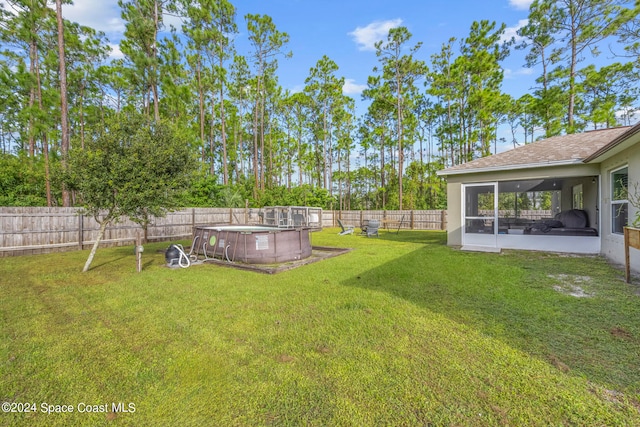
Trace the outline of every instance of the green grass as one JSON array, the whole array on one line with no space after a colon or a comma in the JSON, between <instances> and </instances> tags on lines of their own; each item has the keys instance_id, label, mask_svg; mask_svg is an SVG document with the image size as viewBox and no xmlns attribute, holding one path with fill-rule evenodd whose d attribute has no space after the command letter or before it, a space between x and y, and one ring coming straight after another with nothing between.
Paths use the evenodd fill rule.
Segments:
<instances>
[{"instance_id":1,"label":"green grass","mask_svg":"<svg viewBox=\"0 0 640 427\"><path fill-rule=\"evenodd\" d=\"M136 273L132 247L99 249L90 272L80 274L87 251L0 259L0 402L36 403L36 413L0 413L0 425L58 426L79 425L321 425L471 425L640 425L640 299L637 286L624 284L622 271L609 266L603 258L512 251L501 254L467 253L446 247L444 233L403 231L399 235L382 232L379 239L356 236L337 236L336 228L313 234L315 245L353 247L347 254L271 276L207 264L176 270L164 267L164 243L145 246L143 273ZM42 403L74 405L72 414L42 414ZM109 413L77 413L80 404L105 405ZM111 413L111 403L135 404L135 413ZM591 297L579 298L567 294L578 286Z\"/></svg>"}]
</instances>

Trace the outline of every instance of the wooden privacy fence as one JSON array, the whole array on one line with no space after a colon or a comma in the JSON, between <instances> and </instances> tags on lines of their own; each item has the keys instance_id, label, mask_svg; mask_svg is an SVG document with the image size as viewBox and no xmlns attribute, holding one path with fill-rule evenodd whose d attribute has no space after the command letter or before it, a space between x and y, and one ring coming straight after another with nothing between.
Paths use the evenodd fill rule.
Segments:
<instances>
[{"instance_id":1,"label":"wooden privacy fence","mask_svg":"<svg viewBox=\"0 0 640 427\"><path fill-rule=\"evenodd\" d=\"M335 222L332 226L337 226L337 219L341 219L342 223L357 226L361 224L366 220L380 220L382 225L393 223L395 228L405 229L430 230L445 230L447 221L445 210L399 210L392 211L382 210L372 210L364 211L360 210L358 211L334 211Z\"/></svg>"},{"instance_id":2,"label":"wooden privacy fence","mask_svg":"<svg viewBox=\"0 0 640 427\"><path fill-rule=\"evenodd\" d=\"M82 215L80 208L6 207L0 207L0 257L86 249L93 245L98 234L99 224L90 216ZM190 239L195 225L210 224L258 224L260 220L258 208L188 208L169 213L163 218L156 218L148 228L147 235L149 241L166 241ZM446 211L323 211L322 220L323 227L338 227L337 218L357 226L365 219L396 220L402 229L442 230L446 228ZM141 232L141 227L127 218L117 223L112 224L107 228L100 246L114 246L134 244L137 234Z\"/></svg>"}]
</instances>

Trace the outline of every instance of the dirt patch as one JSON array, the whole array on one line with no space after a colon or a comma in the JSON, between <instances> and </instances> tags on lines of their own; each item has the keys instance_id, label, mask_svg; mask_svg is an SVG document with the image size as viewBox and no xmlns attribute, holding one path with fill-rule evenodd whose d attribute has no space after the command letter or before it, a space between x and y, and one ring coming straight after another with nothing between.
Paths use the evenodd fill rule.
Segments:
<instances>
[{"instance_id":1,"label":"dirt patch","mask_svg":"<svg viewBox=\"0 0 640 427\"><path fill-rule=\"evenodd\" d=\"M561 361L558 357L554 355L550 355L549 358L550 363L559 370L564 373L566 373L570 371L570 367Z\"/></svg>"},{"instance_id":2,"label":"dirt patch","mask_svg":"<svg viewBox=\"0 0 640 427\"><path fill-rule=\"evenodd\" d=\"M555 275L549 275L548 277L552 278L560 282L552 288L561 293L578 298L588 298L596 295L592 292L588 292L583 288L588 287L592 279L588 276L560 274Z\"/></svg>"},{"instance_id":3,"label":"dirt patch","mask_svg":"<svg viewBox=\"0 0 640 427\"><path fill-rule=\"evenodd\" d=\"M321 354L328 354L332 352L331 348L325 345L320 345L316 347L316 351Z\"/></svg>"},{"instance_id":4,"label":"dirt patch","mask_svg":"<svg viewBox=\"0 0 640 427\"><path fill-rule=\"evenodd\" d=\"M640 402L636 399L629 396L625 396L625 394L619 391L601 388L590 382L590 391L597 396L602 399L607 401L618 405L622 405L626 402L631 403L640 413Z\"/></svg>"},{"instance_id":5,"label":"dirt patch","mask_svg":"<svg viewBox=\"0 0 640 427\"><path fill-rule=\"evenodd\" d=\"M286 354L282 354L278 356L277 361L280 363L290 363L294 361L295 359L294 357Z\"/></svg>"},{"instance_id":6,"label":"dirt patch","mask_svg":"<svg viewBox=\"0 0 640 427\"><path fill-rule=\"evenodd\" d=\"M633 335L628 331L620 327L615 327L610 330L611 334L616 337L626 340L631 340L633 339Z\"/></svg>"},{"instance_id":7,"label":"dirt patch","mask_svg":"<svg viewBox=\"0 0 640 427\"><path fill-rule=\"evenodd\" d=\"M604 389L603 394L604 399L612 403L618 404L619 405L623 404L624 400L624 394L618 391L614 390Z\"/></svg>"}]
</instances>

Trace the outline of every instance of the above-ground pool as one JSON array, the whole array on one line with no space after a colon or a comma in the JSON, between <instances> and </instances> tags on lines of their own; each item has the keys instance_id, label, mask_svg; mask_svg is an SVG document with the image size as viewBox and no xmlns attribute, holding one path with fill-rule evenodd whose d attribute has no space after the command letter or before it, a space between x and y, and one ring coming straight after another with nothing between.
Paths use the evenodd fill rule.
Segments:
<instances>
[{"instance_id":1,"label":"above-ground pool","mask_svg":"<svg viewBox=\"0 0 640 427\"><path fill-rule=\"evenodd\" d=\"M292 228L281 228L266 226L240 225L214 225L210 226L194 226L194 232L192 254L202 255L206 258L218 258L232 262L241 262L253 264L265 264L278 263L303 259L311 256L310 228L306 227Z\"/></svg>"}]
</instances>

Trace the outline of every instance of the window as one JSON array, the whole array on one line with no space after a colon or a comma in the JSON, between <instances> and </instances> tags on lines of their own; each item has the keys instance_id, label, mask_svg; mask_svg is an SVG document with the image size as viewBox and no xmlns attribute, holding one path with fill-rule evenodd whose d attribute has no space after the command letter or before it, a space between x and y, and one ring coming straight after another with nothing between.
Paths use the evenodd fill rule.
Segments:
<instances>
[{"instance_id":1,"label":"window","mask_svg":"<svg viewBox=\"0 0 640 427\"><path fill-rule=\"evenodd\" d=\"M619 234L623 234L624 230L622 229L627 225L628 215L628 202L627 198L628 184L628 167L624 167L616 170L611 173L611 207L612 229L612 233Z\"/></svg>"}]
</instances>

